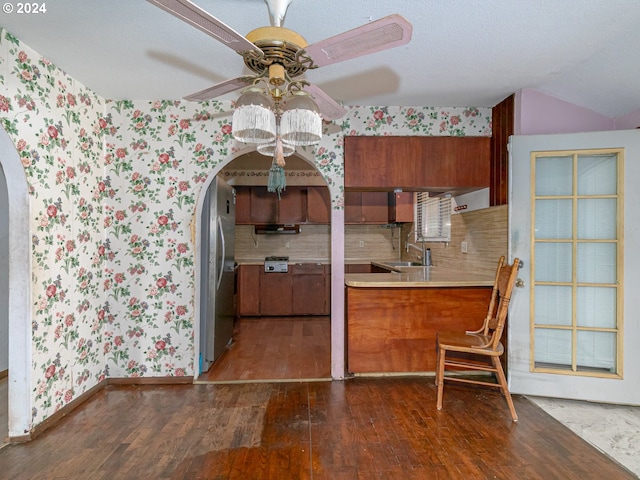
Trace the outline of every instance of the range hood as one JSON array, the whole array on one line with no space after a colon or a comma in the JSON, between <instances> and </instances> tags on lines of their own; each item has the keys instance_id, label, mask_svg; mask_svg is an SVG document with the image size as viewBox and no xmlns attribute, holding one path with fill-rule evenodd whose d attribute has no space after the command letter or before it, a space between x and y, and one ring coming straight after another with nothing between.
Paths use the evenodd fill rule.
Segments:
<instances>
[{"instance_id":1,"label":"range hood","mask_svg":"<svg viewBox=\"0 0 640 480\"><path fill-rule=\"evenodd\" d=\"M262 224L260 225L255 225L255 234L300 234L300 225L271 224Z\"/></svg>"}]
</instances>

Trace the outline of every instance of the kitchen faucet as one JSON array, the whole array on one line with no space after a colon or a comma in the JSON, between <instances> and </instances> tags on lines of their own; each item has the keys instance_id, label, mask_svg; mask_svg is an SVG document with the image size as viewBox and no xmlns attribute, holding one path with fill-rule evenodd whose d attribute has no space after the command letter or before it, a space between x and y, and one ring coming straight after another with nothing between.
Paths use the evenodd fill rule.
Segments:
<instances>
[{"instance_id":1,"label":"kitchen faucet","mask_svg":"<svg viewBox=\"0 0 640 480\"><path fill-rule=\"evenodd\" d=\"M407 235L405 242L406 253L409 253L411 247L412 248L421 252L421 256L417 257L421 260L423 266L432 266L431 257L431 252L429 248L426 248L426 244L423 240L421 243L421 247L419 247L414 244L409 242L409 237L413 232L413 228Z\"/></svg>"}]
</instances>

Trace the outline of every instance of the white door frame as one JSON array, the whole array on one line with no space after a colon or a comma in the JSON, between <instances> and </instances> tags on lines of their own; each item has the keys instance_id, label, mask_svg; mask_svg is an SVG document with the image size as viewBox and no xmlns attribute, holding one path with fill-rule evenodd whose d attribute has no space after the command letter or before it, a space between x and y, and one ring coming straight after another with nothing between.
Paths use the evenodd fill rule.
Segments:
<instances>
[{"instance_id":1,"label":"white door frame","mask_svg":"<svg viewBox=\"0 0 640 480\"><path fill-rule=\"evenodd\" d=\"M510 178L509 221L509 255L511 260L516 257L522 259L523 265L518 277L525 281L525 287L516 289L511 301L509 316L508 360L510 390L514 393L622 404L640 405L640 348L636 345L640 335L640 297L637 293L640 289L640 250L636 248L640 243L640 189L636 188L640 180L640 130L596 132L574 134L517 136L511 137L509 143L509 174ZM623 379L616 379L542 373L531 373L530 368L530 258L531 246L530 151L576 150L624 147L624 236L623 241L626 246L624 258L624 275L621 281L625 293L623 303Z\"/></svg>"}]
</instances>

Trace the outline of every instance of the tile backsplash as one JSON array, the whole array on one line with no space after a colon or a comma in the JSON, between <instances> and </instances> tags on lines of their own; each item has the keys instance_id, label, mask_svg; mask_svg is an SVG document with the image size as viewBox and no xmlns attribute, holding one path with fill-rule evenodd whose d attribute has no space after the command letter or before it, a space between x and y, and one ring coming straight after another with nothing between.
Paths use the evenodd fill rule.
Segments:
<instances>
[{"instance_id":1,"label":"tile backsplash","mask_svg":"<svg viewBox=\"0 0 640 480\"><path fill-rule=\"evenodd\" d=\"M236 229L235 256L237 261L261 259L267 256L286 256L298 260L329 261L330 257L331 235L330 225L301 225L300 234L255 234L253 225L237 225Z\"/></svg>"},{"instance_id":2,"label":"tile backsplash","mask_svg":"<svg viewBox=\"0 0 640 480\"><path fill-rule=\"evenodd\" d=\"M507 255L508 247L508 205L501 205L451 216L451 243L431 242L425 245L431 249L433 265L482 273L494 273L500 255ZM415 260L420 253L412 248L408 254L403 250L403 260ZM403 234L407 235L414 224L405 224L403 228ZM462 253L462 242L467 242L467 253Z\"/></svg>"},{"instance_id":3,"label":"tile backsplash","mask_svg":"<svg viewBox=\"0 0 640 480\"><path fill-rule=\"evenodd\" d=\"M494 273L499 255L506 255L508 243L508 205L503 205L460 214L452 215L452 238L450 243L432 243L426 244L431 250L434 265L462 270L486 273ZM255 235L253 225L238 225L236 229L235 255L237 261L260 260L269 255L287 256L292 259L330 262L331 248L331 227L327 225L301 225L301 233L292 235ZM345 225L345 258L346 262L396 259L417 260L419 252L413 249L406 253L405 241L413 226L411 222L400 227L388 228L378 225ZM467 253L461 253L461 242L467 242Z\"/></svg>"},{"instance_id":4,"label":"tile backsplash","mask_svg":"<svg viewBox=\"0 0 640 480\"><path fill-rule=\"evenodd\" d=\"M235 251L236 260L243 261L259 259L272 255L285 256L298 260L309 260L329 262L331 249L331 227L327 225L301 225L301 234L289 235L276 234L262 235L255 235L253 226L247 225L237 225L236 230L236 238ZM364 261L400 258L398 237L400 233L400 228L384 228L378 225L346 225L345 230L345 257L347 261L360 260Z\"/></svg>"}]
</instances>

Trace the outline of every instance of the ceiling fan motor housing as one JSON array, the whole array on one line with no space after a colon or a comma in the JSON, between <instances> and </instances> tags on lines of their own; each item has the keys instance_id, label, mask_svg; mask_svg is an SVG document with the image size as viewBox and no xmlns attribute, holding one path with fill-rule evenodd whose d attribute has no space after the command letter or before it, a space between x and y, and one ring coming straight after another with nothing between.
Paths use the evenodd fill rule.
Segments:
<instances>
[{"instance_id":1,"label":"ceiling fan motor housing","mask_svg":"<svg viewBox=\"0 0 640 480\"><path fill-rule=\"evenodd\" d=\"M303 74L307 69L311 67L311 58L303 63L297 55L297 53L308 45L305 39L300 35L292 30L282 27L260 27L248 33L246 38L260 48L264 54L262 57L258 57L249 52L243 55L244 62L247 67L258 75L262 75L271 65L276 64L282 65L290 78L294 78Z\"/></svg>"}]
</instances>

